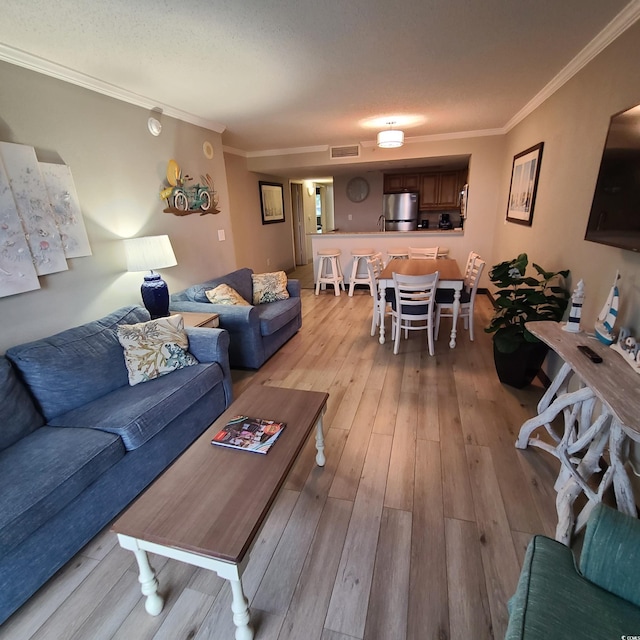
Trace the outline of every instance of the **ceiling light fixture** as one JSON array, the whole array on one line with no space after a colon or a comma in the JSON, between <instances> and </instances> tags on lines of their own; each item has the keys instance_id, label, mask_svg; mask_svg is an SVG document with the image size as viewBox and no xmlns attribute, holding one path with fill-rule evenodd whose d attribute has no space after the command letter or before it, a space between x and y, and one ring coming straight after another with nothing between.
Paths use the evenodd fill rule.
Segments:
<instances>
[{"instance_id":1,"label":"ceiling light fixture","mask_svg":"<svg viewBox=\"0 0 640 640\"><path fill-rule=\"evenodd\" d=\"M377 145L382 148L394 148L401 147L404 143L404 132L393 128L395 121L391 121L387 123L390 129L379 132L377 136Z\"/></svg>"}]
</instances>

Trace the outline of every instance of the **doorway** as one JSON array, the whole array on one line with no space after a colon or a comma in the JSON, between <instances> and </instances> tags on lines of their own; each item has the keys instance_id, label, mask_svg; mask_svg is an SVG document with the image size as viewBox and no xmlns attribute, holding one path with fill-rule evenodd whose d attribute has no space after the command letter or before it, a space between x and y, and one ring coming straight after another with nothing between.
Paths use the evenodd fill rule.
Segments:
<instances>
[{"instance_id":1,"label":"doorway","mask_svg":"<svg viewBox=\"0 0 640 640\"><path fill-rule=\"evenodd\" d=\"M303 185L299 183L291 182L291 196L292 210L294 225L294 248L295 262L296 266L307 265L307 259L306 236L303 197Z\"/></svg>"}]
</instances>

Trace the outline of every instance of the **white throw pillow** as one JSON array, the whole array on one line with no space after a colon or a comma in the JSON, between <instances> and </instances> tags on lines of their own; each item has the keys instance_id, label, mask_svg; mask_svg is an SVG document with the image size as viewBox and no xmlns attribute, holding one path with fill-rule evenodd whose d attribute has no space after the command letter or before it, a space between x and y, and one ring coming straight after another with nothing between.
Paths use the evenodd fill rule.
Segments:
<instances>
[{"instance_id":1,"label":"white throw pillow","mask_svg":"<svg viewBox=\"0 0 640 640\"><path fill-rule=\"evenodd\" d=\"M199 363L197 359L187 351L188 347L188 340L184 327L182 315L175 315L130 325L118 325L117 330L117 337L124 350L124 355L130 386L153 379L179 369Z\"/></svg>"},{"instance_id":2,"label":"white throw pillow","mask_svg":"<svg viewBox=\"0 0 640 640\"><path fill-rule=\"evenodd\" d=\"M259 274L252 274L253 286L253 304L256 305L290 298L287 288L287 277L284 271Z\"/></svg>"},{"instance_id":3,"label":"white throw pillow","mask_svg":"<svg viewBox=\"0 0 640 640\"><path fill-rule=\"evenodd\" d=\"M205 294L209 302L216 304L230 305L251 306L235 289L226 284L221 284L213 289L206 290Z\"/></svg>"}]
</instances>

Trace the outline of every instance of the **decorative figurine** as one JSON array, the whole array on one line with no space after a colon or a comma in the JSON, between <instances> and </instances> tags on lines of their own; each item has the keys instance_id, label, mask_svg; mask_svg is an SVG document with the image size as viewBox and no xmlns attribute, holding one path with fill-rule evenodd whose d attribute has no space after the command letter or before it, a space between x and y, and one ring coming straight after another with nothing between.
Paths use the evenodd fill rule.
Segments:
<instances>
[{"instance_id":1,"label":"decorative figurine","mask_svg":"<svg viewBox=\"0 0 640 640\"><path fill-rule=\"evenodd\" d=\"M183 176L179 166L173 159L168 162L167 173L167 181L170 186L162 189L160 193L161 198L167 200L169 206L163 211L177 215L188 215L197 211L201 211L200 215L220 213L217 208L218 200L214 187L213 181L210 175L201 176L201 181L205 184L196 184L192 186L187 186L187 182L193 179L187 175Z\"/></svg>"},{"instance_id":2,"label":"decorative figurine","mask_svg":"<svg viewBox=\"0 0 640 640\"><path fill-rule=\"evenodd\" d=\"M640 373L640 344L632 334L630 329L627 327L621 327L617 342L611 345L611 348L619 353L630 366L638 373Z\"/></svg>"},{"instance_id":3,"label":"decorative figurine","mask_svg":"<svg viewBox=\"0 0 640 640\"><path fill-rule=\"evenodd\" d=\"M615 339L613 328L617 317L619 302L619 292L617 284L620 277L619 271L616 271L616 275L612 286L608 296L607 300L600 313L595 324L595 329L596 337L604 344L608 346L612 345Z\"/></svg>"},{"instance_id":4,"label":"decorative figurine","mask_svg":"<svg viewBox=\"0 0 640 640\"><path fill-rule=\"evenodd\" d=\"M582 308L584 299L584 284L582 278L578 283L576 288L573 293L571 300L571 306L568 319L566 323L563 327L565 331L577 333L581 332L580 324Z\"/></svg>"}]
</instances>

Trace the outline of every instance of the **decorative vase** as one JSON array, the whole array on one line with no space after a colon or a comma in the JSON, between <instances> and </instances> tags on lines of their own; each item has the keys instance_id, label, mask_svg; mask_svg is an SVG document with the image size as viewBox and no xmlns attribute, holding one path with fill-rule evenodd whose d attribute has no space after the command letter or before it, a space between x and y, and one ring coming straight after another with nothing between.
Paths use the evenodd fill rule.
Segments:
<instances>
[{"instance_id":1,"label":"decorative vase","mask_svg":"<svg viewBox=\"0 0 640 640\"><path fill-rule=\"evenodd\" d=\"M515 388L521 389L530 384L539 372L550 348L542 342L526 342L521 344L516 351L509 353L504 353L497 350L494 342L493 348L496 371L501 382Z\"/></svg>"},{"instance_id":2,"label":"decorative vase","mask_svg":"<svg viewBox=\"0 0 640 640\"><path fill-rule=\"evenodd\" d=\"M144 280L141 286L141 294L144 305L149 312L151 319L169 316L169 296L167 284L157 273L151 273L144 276Z\"/></svg>"}]
</instances>

